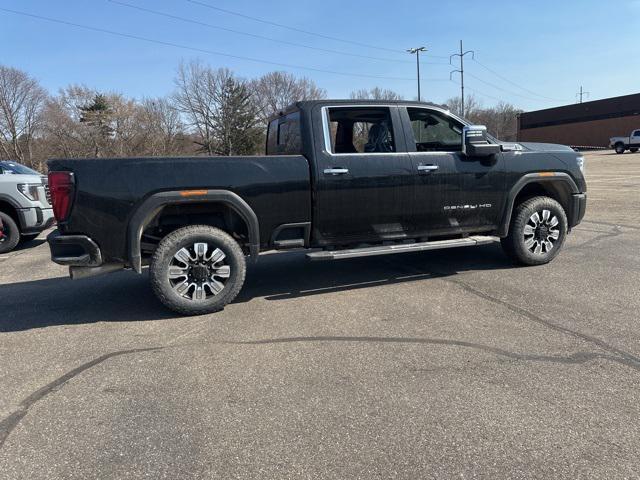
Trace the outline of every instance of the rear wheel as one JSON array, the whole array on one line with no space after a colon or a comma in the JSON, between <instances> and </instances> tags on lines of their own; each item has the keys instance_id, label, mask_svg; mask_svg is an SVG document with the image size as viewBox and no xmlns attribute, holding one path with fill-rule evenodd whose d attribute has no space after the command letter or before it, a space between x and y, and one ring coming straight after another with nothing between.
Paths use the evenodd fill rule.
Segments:
<instances>
[{"instance_id":1,"label":"rear wheel","mask_svg":"<svg viewBox=\"0 0 640 480\"><path fill-rule=\"evenodd\" d=\"M619 154L623 154L625 151L625 145L621 143L617 143L614 147L616 153Z\"/></svg>"},{"instance_id":2,"label":"rear wheel","mask_svg":"<svg viewBox=\"0 0 640 480\"><path fill-rule=\"evenodd\" d=\"M17 245L20 239L20 232L18 226L11 216L3 212L0 212L0 223L3 227L0 227L0 253L7 253L13 250Z\"/></svg>"},{"instance_id":3,"label":"rear wheel","mask_svg":"<svg viewBox=\"0 0 640 480\"><path fill-rule=\"evenodd\" d=\"M630 152L634 153L638 152L639 149L635 147L634 148L630 148Z\"/></svg>"},{"instance_id":4,"label":"rear wheel","mask_svg":"<svg viewBox=\"0 0 640 480\"><path fill-rule=\"evenodd\" d=\"M517 262L526 265L539 265L547 263L554 259L564 244L567 232L567 219L563 207L555 200L548 197L533 197L517 206L514 212L508 236L500 240L506 253Z\"/></svg>"},{"instance_id":5,"label":"rear wheel","mask_svg":"<svg viewBox=\"0 0 640 480\"><path fill-rule=\"evenodd\" d=\"M220 310L237 296L244 282L246 268L245 257L238 243L226 232L210 226L199 225L183 227L169 234L161 240L153 256L150 267L150 279L155 294L163 304L172 310L185 315L197 315L215 312Z\"/></svg>"}]
</instances>

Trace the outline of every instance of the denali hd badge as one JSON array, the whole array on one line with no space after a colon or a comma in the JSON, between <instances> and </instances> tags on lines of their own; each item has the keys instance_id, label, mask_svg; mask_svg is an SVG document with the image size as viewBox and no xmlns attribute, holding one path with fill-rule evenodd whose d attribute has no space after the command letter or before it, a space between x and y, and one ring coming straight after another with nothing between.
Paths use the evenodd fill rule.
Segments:
<instances>
[{"instance_id":1,"label":"denali hd badge","mask_svg":"<svg viewBox=\"0 0 640 480\"><path fill-rule=\"evenodd\" d=\"M473 210L479 208L492 208L492 204L488 203L484 203L486 204L472 204L460 205L444 206L444 210Z\"/></svg>"}]
</instances>

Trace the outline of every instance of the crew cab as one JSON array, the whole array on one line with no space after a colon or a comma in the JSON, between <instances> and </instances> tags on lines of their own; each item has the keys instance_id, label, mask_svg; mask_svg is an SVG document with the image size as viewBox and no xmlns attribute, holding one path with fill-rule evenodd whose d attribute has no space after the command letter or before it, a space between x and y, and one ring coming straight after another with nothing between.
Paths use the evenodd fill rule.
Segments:
<instances>
[{"instance_id":1,"label":"crew cab","mask_svg":"<svg viewBox=\"0 0 640 480\"><path fill-rule=\"evenodd\" d=\"M48 237L53 261L70 267L72 279L128 268L140 274L147 264L152 287L159 300L174 311L191 315L217 311L235 298L244 283L247 262L259 261L260 253L270 250L306 249L309 260L331 260L478 245L500 240L508 256L528 266L548 263L558 254L570 229L582 220L586 205L586 183L583 175L584 159L569 147L547 144L501 142L487 134L485 127L472 125L440 107L418 102L386 101L325 100L298 102L269 120L265 156L223 157L54 159L49 161L49 180L58 229Z\"/></svg>"},{"instance_id":2,"label":"crew cab","mask_svg":"<svg viewBox=\"0 0 640 480\"><path fill-rule=\"evenodd\" d=\"M614 149L617 154L623 154L626 150L630 150L632 153L636 153L640 148L640 129L635 129L637 130L632 131L628 137L614 137L610 138L609 146Z\"/></svg>"}]
</instances>

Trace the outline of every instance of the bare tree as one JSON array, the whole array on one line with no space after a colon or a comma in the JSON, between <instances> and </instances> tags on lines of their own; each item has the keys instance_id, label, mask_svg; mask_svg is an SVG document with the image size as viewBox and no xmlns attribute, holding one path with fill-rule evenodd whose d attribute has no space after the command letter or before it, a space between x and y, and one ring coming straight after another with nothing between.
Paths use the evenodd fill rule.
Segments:
<instances>
[{"instance_id":1,"label":"bare tree","mask_svg":"<svg viewBox=\"0 0 640 480\"><path fill-rule=\"evenodd\" d=\"M0 150L6 158L14 159L32 166L39 167L39 165L33 165L32 145L41 117L41 111L47 96L46 91L39 85L37 81L24 72L14 68L0 65Z\"/></svg>"},{"instance_id":2,"label":"bare tree","mask_svg":"<svg viewBox=\"0 0 640 480\"><path fill-rule=\"evenodd\" d=\"M392 101L399 100L403 100L403 96L400 94L390 89L384 89L379 87L375 87L371 89L361 89L356 91L352 91L350 95L350 99L369 100L387 100Z\"/></svg>"},{"instance_id":3,"label":"bare tree","mask_svg":"<svg viewBox=\"0 0 640 480\"><path fill-rule=\"evenodd\" d=\"M454 97L449 99L445 102L445 106L453 113L456 115L467 118L472 118L474 114L478 111L482 109L482 103L475 95L472 94L465 96L465 106L464 104L465 111L463 116L462 108L462 104L461 97Z\"/></svg>"},{"instance_id":4,"label":"bare tree","mask_svg":"<svg viewBox=\"0 0 640 480\"><path fill-rule=\"evenodd\" d=\"M276 71L265 74L261 77L250 82L250 87L256 98L260 117L264 120L297 101L322 99L326 98L327 93L325 89L320 88L311 80L305 77L299 78L287 72Z\"/></svg>"},{"instance_id":5,"label":"bare tree","mask_svg":"<svg viewBox=\"0 0 640 480\"><path fill-rule=\"evenodd\" d=\"M139 126L143 133L145 141L145 153L152 155L167 155L183 153L186 149L185 142L184 127L179 113L166 98L149 98L143 100L140 106L138 118Z\"/></svg>"},{"instance_id":6,"label":"bare tree","mask_svg":"<svg viewBox=\"0 0 640 480\"><path fill-rule=\"evenodd\" d=\"M176 109L183 113L189 126L197 132L199 139L198 143L203 151L208 154L213 154L215 149L214 130L216 103L215 97L219 82L217 76L226 75L221 71L216 72L196 61L186 64L180 64L175 81L177 89L173 96L173 103Z\"/></svg>"},{"instance_id":7,"label":"bare tree","mask_svg":"<svg viewBox=\"0 0 640 480\"><path fill-rule=\"evenodd\" d=\"M50 155L75 158L95 155L96 144L89 130L90 126L85 122L81 122L82 114L82 107L89 104L95 96L95 91L83 86L73 85L59 91L58 95L48 100L44 109L43 118L46 149Z\"/></svg>"},{"instance_id":8,"label":"bare tree","mask_svg":"<svg viewBox=\"0 0 640 480\"><path fill-rule=\"evenodd\" d=\"M216 154L229 155L256 153L261 131L258 126L257 105L247 82L236 77L229 69L221 68L214 70L198 62L192 62L187 65L183 64L179 67L176 82L177 90L173 97L175 107L184 114L190 127L198 133L196 143L200 146L200 150L210 155Z\"/></svg>"},{"instance_id":9,"label":"bare tree","mask_svg":"<svg viewBox=\"0 0 640 480\"><path fill-rule=\"evenodd\" d=\"M465 115L466 119L474 123L487 126L489 133L502 140L512 141L516 139L517 133L517 117L523 111L508 103L504 102L499 102L496 106L488 108L483 108L479 100L475 96L471 95L465 98ZM450 98L445 104L455 114L460 115L461 105L460 97Z\"/></svg>"}]
</instances>

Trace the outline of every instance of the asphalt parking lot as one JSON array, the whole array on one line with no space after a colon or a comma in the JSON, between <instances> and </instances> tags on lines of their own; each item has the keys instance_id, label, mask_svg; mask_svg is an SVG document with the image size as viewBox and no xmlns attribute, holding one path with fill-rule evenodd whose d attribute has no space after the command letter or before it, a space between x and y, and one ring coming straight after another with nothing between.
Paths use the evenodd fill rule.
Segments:
<instances>
[{"instance_id":1,"label":"asphalt parking lot","mask_svg":"<svg viewBox=\"0 0 640 480\"><path fill-rule=\"evenodd\" d=\"M63 268L50 263L43 237L0 259L0 479L102 478L409 478L638 478L640 462L640 154L605 154L587 154L588 208L585 220L570 236L562 254L552 264L534 268L513 267L497 245L310 264L300 252L265 256L248 272L246 285L238 300L217 315L177 319L156 301L144 276L128 272L72 282Z\"/></svg>"}]
</instances>

